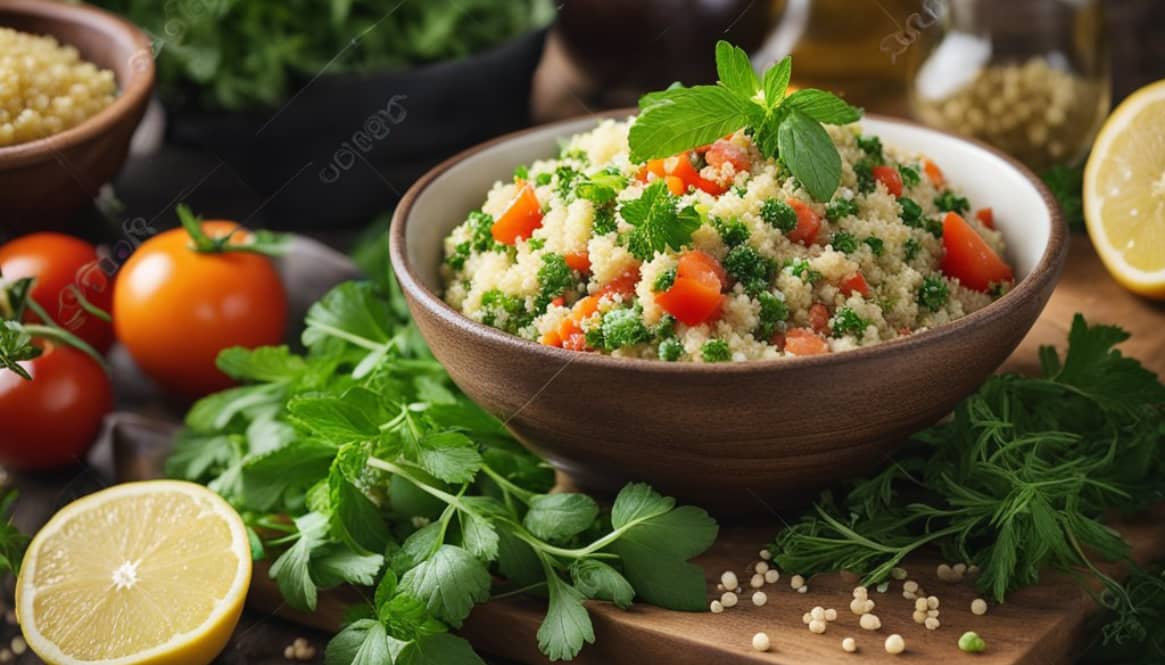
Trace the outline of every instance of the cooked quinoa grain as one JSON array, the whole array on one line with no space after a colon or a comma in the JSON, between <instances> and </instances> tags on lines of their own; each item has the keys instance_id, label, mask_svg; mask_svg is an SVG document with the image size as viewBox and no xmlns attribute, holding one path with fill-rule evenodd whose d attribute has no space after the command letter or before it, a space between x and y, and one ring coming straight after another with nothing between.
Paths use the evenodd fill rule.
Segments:
<instances>
[{"instance_id":1,"label":"cooked quinoa grain","mask_svg":"<svg viewBox=\"0 0 1165 665\"><path fill-rule=\"evenodd\" d=\"M826 128L844 161L841 185L829 202L816 202L778 162L763 158L744 131L719 140L749 159L747 170L726 162L718 168L709 165L700 149L643 165L630 162L627 135L632 121L606 121L566 142L558 158L536 161L511 182L496 182L481 207L445 239L445 301L472 319L544 344L623 357L709 363L770 359L845 351L906 336L952 321L984 307L1011 285L1008 280L977 291L946 270L943 234L949 214L956 216L995 253L1003 253L1002 236L971 213L970 202L946 184L937 167L921 155L904 153L862 134L858 125Z\"/></svg>"},{"instance_id":2,"label":"cooked quinoa grain","mask_svg":"<svg viewBox=\"0 0 1165 665\"><path fill-rule=\"evenodd\" d=\"M75 47L60 45L53 37L32 35L0 27L0 146L6 146L47 137L75 126L112 104L116 94L116 86L113 73L82 60Z\"/></svg>"}]
</instances>

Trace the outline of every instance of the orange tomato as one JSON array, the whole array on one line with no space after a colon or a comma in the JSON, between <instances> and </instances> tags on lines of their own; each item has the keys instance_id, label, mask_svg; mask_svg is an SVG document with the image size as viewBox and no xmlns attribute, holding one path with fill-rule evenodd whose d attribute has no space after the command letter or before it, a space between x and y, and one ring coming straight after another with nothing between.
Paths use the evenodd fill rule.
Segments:
<instances>
[{"instance_id":1,"label":"orange tomato","mask_svg":"<svg viewBox=\"0 0 1165 665\"><path fill-rule=\"evenodd\" d=\"M676 279L668 290L655 295L656 302L667 312L686 325L697 325L716 318L719 314L722 302L721 290L726 282L723 269L714 258L701 251L694 250L685 253L679 260Z\"/></svg>"},{"instance_id":2,"label":"orange tomato","mask_svg":"<svg viewBox=\"0 0 1165 665\"><path fill-rule=\"evenodd\" d=\"M728 274L717 259L701 250L690 250L681 255L677 265L677 277L694 277L706 272L712 272L720 282L722 288L729 283Z\"/></svg>"},{"instance_id":3,"label":"orange tomato","mask_svg":"<svg viewBox=\"0 0 1165 665\"><path fill-rule=\"evenodd\" d=\"M576 252L571 252L564 255L565 261L570 268L581 273L590 273L590 266L589 253L585 250Z\"/></svg>"},{"instance_id":4,"label":"orange tomato","mask_svg":"<svg viewBox=\"0 0 1165 665\"><path fill-rule=\"evenodd\" d=\"M945 184L945 175L938 165L928 159L923 159L923 168L928 178L936 188L942 188Z\"/></svg>"},{"instance_id":5,"label":"orange tomato","mask_svg":"<svg viewBox=\"0 0 1165 665\"><path fill-rule=\"evenodd\" d=\"M541 226L543 217L540 204L532 186L527 183L523 183L516 197L494 223L491 228L492 235L497 242L512 245L519 239L528 238L535 230Z\"/></svg>"},{"instance_id":6,"label":"orange tomato","mask_svg":"<svg viewBox=\"0 0 1165 665\"><path fill-rule=\"evenodd\" d=\"M798 356L808 356L825 354L829 352L828 344L821 336L810 330L803 328L795 328L789 330L786 334L784 349L788 353Z\"/></svg>"},{"instance_id":7,"label":"orange tomato","mask_svg":"<svg viewBox=\"0 0 1165 665\"><path fill-rule=\"evenodd\" d=\"M995 283L1010 283L1013 279L1013 272L1011 268L962 217L953 212L948 212L943 221L943 244L945 249L941 264L942 272L951 277L958 278L963 285L972 289L985 292Z\"/></svg>"},{"instance_id":8,"label":"orange tomato","mask_svg":"<svg viewBox=\"0 0 1165 665\"><path fill-rule=\"evenodd\" d=\"M652 174L657 178L661 178L667 175L664 168L662 159L652 159L645 163L640 169L637 175L638 180L642 182L648 182Z\"/></svg>"},{"instance_id":9,"label":"orange tomato","mask_svg":"<svg viewBox=\"0 0 1165 665\"><path fill-rule=\"evenodd\" d=\"M882 183L891 194L897 198L901 196L903 191L903 182L900 174L895 168L884 165L873 167L872 172L873 178L877 181Z\"/></svg>"},{"instance_id":10,"label":"orange tomato","mask_svg":"<svg viewBox=\"0 0 1165 665\"><path fill-rule=\"evenodd\" d=\"M749 154L747 150L728 140L720 139L713 143L705 154L705 158L708 164L718 169L725 163L731 163L737 173L749 171L751 164Z\"/></svg>"},{"instance_id":11,"label":"orange tomato","mask_svg":"<svg viewBox=\"0 0 1165 665\"><path fill-rule=\"evenodd\" d=\"M691 162L691 152L684 152L679 155L671 174L681 179L686 186L694 187L710 194L718 196L727 190L727 187L716 182L702 178Z\"/></svg>"},{"instance_id":12,"label":"orange tomato","mask_svg":"<svg viewBox=\"0 0 1165 665\"><path fill-rule=\"evenodd\" d=\"M114 281L100 267L95 247L84 241L61 233L42 232L20 237L0 246L0 272L6 281L29 277L36 279L29 297L42 307L55 323L76 335L101 353L107 352L114 341L113 325L82 309L77 298L78 292L91 304L108 313L111 308ZM31 312L25 312L26 322L38 322L40 318Z\"/></svg>"},{"instance_id":13,"label":"orange tomato","mask_svg":"<svg viewBox=\"0 0 1165 665\"><path fill-rule=\"evenodd\" d=\"M988 228L993 229L995 228L994 222L993 211L992 207L987 207L981 209L976 212L976 218Z\"/></svg>"},{"instance_id":14,"label":"orange tomato","mask_svg":"<svg viewBox=\"0 0 1165 665\"><path fill-rule=\"evenodd\" d=\"M686 186L681 178L673 175L664 176L666 185L670 193L674 196L680 196L684 194L686 190Z\"/></svg>"},{"instance_id":15,"label":"orange tomato","mask_svg":"<svg viewBox=\"0 0 1165 665\"><path fill-rule=\"evenodd\" d=\"M792 242L799 242L805 245L812 245L816 240L821 225L819 216L805 203L796 199L789 199L788 204L793 208L797 215L797 223L795 228L787 235Z\"/></svg>"},{"instance_id":16,"label":"orange tomato","mask_svg":"<svg viewBox=\"0 0 1165 665\"><path fill-rule=\"evenodd\" d=\"M232 386L232 380L215 367L216 358L221 350L236 346L250 348L281 343L287 318L287 299L279 277L269 257L245 252L196 253L186 231L180 228L162 233L144 242L121 269L114 291L114 332L141 369L164 388L192 399ZM232 221L202 221L203 231L214 239L224 237L239 227Z\"/></svg>"}]
</instances>

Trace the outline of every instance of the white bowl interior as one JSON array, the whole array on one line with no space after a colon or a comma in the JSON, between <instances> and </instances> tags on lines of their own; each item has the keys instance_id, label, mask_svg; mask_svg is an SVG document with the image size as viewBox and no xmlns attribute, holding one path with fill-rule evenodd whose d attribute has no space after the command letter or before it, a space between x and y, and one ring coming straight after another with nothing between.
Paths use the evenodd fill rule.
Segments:
<instances>
[{"instance_id":1,"label":"white bowl interior","mask_svg":"<svg viewBox=\"0 0 1165 665\"><path fill-rule=\"evenodd\" d=\"M964 193L975 207L992 207L997 228L1003 231L1008 257L1019 279L1030 273L1038 263L1049 242L1052 230L1052 219L1043 198L1023 173L1006 160L974 144L943 133L912 125L866 118L862 123L867 131L880 136L885 144L913 152L924 153L942 167L948 182ZM443 259L443 244L440 240L471 211L480 208L493 182L510 178L517 166L553 156L557 153L559 138L590 130L598 121L593 118L583 118L569 123L549 125L479 151L458 162L434 179L415 200L406 238L409 258L417 276L426 287L438 295L443 290L438 269Z\"/></svg>"}]
</instances>

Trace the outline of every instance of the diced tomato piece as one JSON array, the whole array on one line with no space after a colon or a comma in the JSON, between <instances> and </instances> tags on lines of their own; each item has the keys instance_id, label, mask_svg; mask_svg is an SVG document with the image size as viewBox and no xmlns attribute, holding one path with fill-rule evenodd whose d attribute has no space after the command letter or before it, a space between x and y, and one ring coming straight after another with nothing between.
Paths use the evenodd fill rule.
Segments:
<instances>
[{"instance_id":1,"label":"diced tomato piece","mask_svg":"<svg viewBox=\"0 0 1165 665\"><path fill-rule=\"evenodd\" d=\"M991 207L986 207L981 209L976 212L976 217L982 224L988 228L993 229L995 228L993 210Z\"/></svg>"},{"instance_id":2,"label":"diced tomato piece","mask_svg":"<svg viewBox=\"0 0 1165 665\"><path fill-rule=\"evenodd\" d=\"M958 278L963 285L969 288L984 292L988 291L992 284L1001 283L1010 283L1013 279L1013 270L963 218L954 212L948 212L943 221L943 236L944 254L941 265L943 272L950 277Z\"/></svg>"},{"instance_id":3,"label":"diced tomato piece","mask_svg":"<svg viewBox=\"0 0 1165 665\"><path fill-rule=\"evenodd\" d=\"M839 282L839 288L844 295L848 296L855 292L859 293L867 298L871 292L868 283L860 272L856 272L844 278Z\"/></svg>"},{"instance_id":4,"label":"diced tomato piece","mask_svg":"<svg viewBox=\"0 0 1165 665\"><path fill-rule=\"evenodd\" d=\"M586 296L575 303L572 309L570 317L574 322L580 322L597 312L599 303L599 298L595 296Z\"/></svg>"},{"instance_id":5,"label":"diced tomato piece","mask_svg":"<svg viewBox=\"0 0 1165 665\"><path fill-rule=\"evenodd\" d=\"M795 211L797 215L797 223L795 228L787 235L792 242L799 242L807 246L815 243L821 225L819 216L805 203L796 199L789 199L788 203Z\"/></svg>"},{"instance_id":6,"label":"diced tomato piece","mask_svg":"<svg viewBox=\"0 0 1165 665\"><path fill-rule=\"evenodd\" d=\"M677 176L671 175L667 175L665 178L666 185L670 193L674 196L681 196L686 192L687 188L682 179Z\"/></svg>"},{"instance_id":7,"label":"diced tomato piece","mask_svg":"<svg viewBox=\"0 0 1165 665\"><path fill-rule=\"evenodd\" d=\"M585 351L589 350L586 343L585 334L580 331L571 334L568 338L564 339L562 343L562 348L573 351Z\"/></svg>"},{"instance_id":8,"label":"diced tomato piece","mask_svg":"<svg viewBox=\"0 0 1165 665\"><path fill-rule=\"evenodd\" d=\"M873 167L872 172L873 178L877 181L882 183L891 194L897 198L901 196L903 191L903 182L900 174L895 168L885 165Z\"/></svg>"},{"instance_id":9,"label":"diced tomato piece","mask_svg":"<svg viewBox=\"0 0 1165 665\"><path fill-rule=\"evenodd\" d=\"M558 331L556 330L551 330L541 336L540 341L541 344L554 347L561 347L563 341Z\"/></svg>"},{"instance_id":10,"label":"diced tomato piece","mask_svg":"<svg viewBox=\"0 0 1165 665\"><path fill-rule=\"evenodd\" d=\"M647 182L651 179L650 176L653 175L657 178L661 178L666 176L662 159L652 159L642 166L637 175L638 180L642 182Z\"/></svg>"},{"instance_id":11,"label":"diced tomato piece","mask_svg":"<svg viewBox=\"0 0 1165 665\"><path fill-rule=\"evenodd\" d=\"M723 269L713 257L701 251L693 250L682 255L677 266L677 275L673 285L666 291L655 295L656 302L666 311L680 321L688 325L697 325L716 318L720 312L722 301L721 290L727 282Z\"/></svg>"},{"instance_id":12,"label":"diced tomato piece","mask_svg":"<svg viewBox=\"0 0 1165 665\"><path fill-rule=\"evenodd\" d=\"M494 239L500 243L512 245L519 239L527 238L537 229L541 226L543 216L540 205L532 186L525 182L520 188L518 195L491 227L491 232Z\"/></svg>"},{"instance_id":13,"label":"diced tomato piece","mask_svg":"<svg viewBox=\"0 0 1165 665\"><path fill-rule=\"evenodd\" d=\"M830 313L827 307L821 303L815 303L809 308L808 317L813 330L820 333L828 332L829 328Z\"/></svg>"},{"instance_id":14,"label":"diced tomato piece","mask_svg":"<svg viewBox=\"0 0 1165 665\"><path fill-rule=\"evenodd\" d=\"M722 288L726 287L728 283L728 275L718 260L709 254L700 250L690 250L681 255L677 265L677 277L700 277L704 274L710 272L715 275Z\"/></svg>"},{"instance_id":15,"label":"diced tomato piece","mask_svg":"<svg viewBox=\"0 0 1165 665\"><path fill-rule=\"evenodd\" d=\"M908 336L914 333L909 327L903 326L905 327L900 327L897 331L900 336Z\"/></svg>"},{"instance_id":16,"label":"diced tomato piece","mask_svg":"<svg viewBox=\"0 0 1165 665\"><path fill-rule=\"evenodd\" d=\"M553 299L550 304L556 307L560 307L564 306L565 302L564 298L560 296Z\"/></svg>"},{"instance_id":17,"label":"diced tomato piece","mask_svg":"<svg viewBox=\"0 0 1165 665\"><path fill-rule=\"evenodd\" d=\"M625 271L613 280L603 286L598 293L599 297L619 294L627 298L634 296L636 286L640 280L640 276L638 266Z\"/></svg>"},{"instance_id":18,"label":"diced tomato piece","mask_svg":"<svg viewBox=\"0 0 1165 665\"><path fill-rule=\"evenodd\" d=\"M708 164L719 170L724 163L731 163L736 172L745 172L749 170L751 165L748 150L728 140L720 139L713 143L705 155Z\"/></svg>"},{"instance_id":19,"label":"diced tomato piece","mask_svg":"<svg viewBox=\"0 0 1165 665\"><path fill-rule=\"evenodd\" d=\"M589 253L585 250L575 252L571 252L564 255L565 262L571 269L581 273L590 273L590 267Z\"/></svg>"},{"instance_id":20,"label":"diced tomato piece","mask_svg":"<svg viewBox=\"0 0 1165 665\"><path fill-rule=\"evenodd\" d=\"M942 170L932 161L928 159L923 159L923 168L928 178L936 188L942 188L945 184L945 176Z\"/></svg>"},{"instance_id":21,"label":"diced tomato piece","mask_svg":"<svg viewBox=\"0 0 1165 665\"><path fill-rule=\"evenodd\" d=\"M702 177L691 162L691 152L684 152L677 156L676 165L671 169L671 174L680 178L686 186L691 186L713 195L717 196L726 191L727 187L716 182Z\"/></svg>"},{"instance_id":22,"label":"diced tomato piece","mask_svg":"<svg viewBox=\"0 0 1165 665\"><path fill-rule=\"evenodd\" d=\"M829 352L828 344L821 336L806 328L795 328L787 331L784 348L786 352L798 356L808 356L825 354Z\"/></svg>"},{"instance_id":23,"label":"diced tomato piece","mask_svg":"<svg viewBox=\"0 0 1165 665\"><path fill-rule=\"evenodd\" d=\"M776 331L772 336L770 340L771 344L779 349L784 349L786 344L786 336L784 332Z\"/></svg>"}]
</instances>

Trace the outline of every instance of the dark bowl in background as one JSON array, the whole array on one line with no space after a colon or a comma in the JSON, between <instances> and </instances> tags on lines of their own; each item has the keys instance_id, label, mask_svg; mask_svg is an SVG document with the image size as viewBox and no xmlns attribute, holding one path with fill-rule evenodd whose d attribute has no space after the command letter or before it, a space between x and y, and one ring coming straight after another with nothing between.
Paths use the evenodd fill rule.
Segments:
<instances>
[{"instance_id":1,"label":"dark bowl in background","mask_svg":"<svg viewBox=\"0 0 1165 665\"><path fill-rule=\"evenodd\" d=\"M332 229L365 225L372 217L390 209L414 180L434 165L465 147L529 125L532 76L541 58L546 30L531 31L497 47L457 60L371 74L324 74L309 82L277 109L260 113L208 112L174 109L167 116L167 149L156 155L135 160L127 177L117 184L118 193L135 209L155 212L185 189L194 190L181 198L208 215L245 219L255 215L250 225L289 229ZM158 188L154 172L167 182Z\"/></svg>"}]
</instances>

